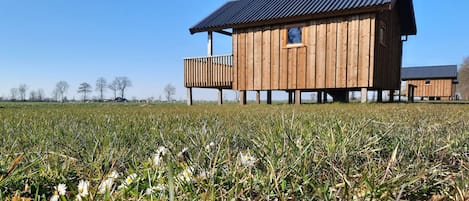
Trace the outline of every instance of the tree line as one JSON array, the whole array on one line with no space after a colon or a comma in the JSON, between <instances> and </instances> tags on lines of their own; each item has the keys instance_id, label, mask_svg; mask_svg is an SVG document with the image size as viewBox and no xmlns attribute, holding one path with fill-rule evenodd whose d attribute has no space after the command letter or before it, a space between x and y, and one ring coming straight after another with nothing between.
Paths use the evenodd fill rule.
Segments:
<instances>
[{"instance_id":1,"label":"tree line","mask_svg":"<svg viewBox=\"0 0 469 201\"><path fill-rule=\"evenodd\" d=\"M28 87L26 84L20 84L19 87L10 89L10 94L9 101L32 101L36 102L49 101L65 102L68 101L66 94L70 88L68 82L62 80L56 83L55 87L53 90L50 98L47 98L43 89L31 90L29 92L29 97L27 97ZM119 76L121 77L116 77L113 81L109 83L104 77L100 77L96 80L94 89L98 94L97 98L95 98L92 100L101 102L105 101L105 95L108 90L112 91L113 97L110 101L126 101L125 94L128 88L132 87L132 82L128 77L124 76ZM86 82L84 82L78 85L77 93L81 95L80 99L84 102L91 100L90 96L93 91L93 88L91 84ZM164 89L165 97L168 102L174 100L173 97L176 93L175 87L168 83Z\"/></svg>"}]
</instances>

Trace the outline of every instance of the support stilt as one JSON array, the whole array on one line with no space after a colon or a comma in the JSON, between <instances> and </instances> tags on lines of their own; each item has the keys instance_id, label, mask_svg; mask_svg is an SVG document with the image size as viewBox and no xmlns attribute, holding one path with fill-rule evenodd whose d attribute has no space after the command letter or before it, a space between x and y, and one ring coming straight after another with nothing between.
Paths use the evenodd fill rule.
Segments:
<instances>
[{"instance_id":1,"label":"support stilt","mask_svg":"<svg viewBox=\"0 0 469 201\"><path fill-rule=\"evenodd\" d=\"M301 91L299 90L295 90L294 94L295 92L295 103L296 105L300 105L301 103Z\"/></svg>"},{"instance_id":2,"label":"support stilt","mask_svg":"<svg viewBox=\"0 0 469 201\"><path fill-rule=\"evenodd\" d=\"M377 101L378 103L382 103L383 101L383 95L382 97L383 90L379 89L378 88L377 94L378 92L377 97Z\"/></svg>"},{"instance_id":3,"label":"support stilt","mask_svg":"<svg viewBox=\"0 0 469 201\"><path fill-rule=\"evenodd\" d=\"M256 92L256 103L259 104L261 103L260 96L260 92L258 89Z\"/></svg>"},{"instance_id":4,"label":"support stilt","mask_svg":"<svg viewBox=\"0 0 469 201\"><path fill-rule=\"evenodd\" d=\"M368 89L366 88L362 88L361 91L361 103L366 103L368 98Z\"/></svg>"},{"instance_id":5,"label":"support stilt","mask_svg":"<svg viewBox=\"0 0 469 201\"><path fill-rule=\"evenodd\" d=\"M325 91L322 92L323 96L323 103L327 103L328 101L328 93Z\"/></svg>"},{"instance_id":6,"label":"support stilt","mask_svg":"<svg viewBox=\"0 0 469 201\"><path fill-rule=\"evenodd\" d=\"M269 90L267 92L267 104L272 104L272 92L273 91Z\"/></svg>"},{"instance_id":7,"label":"support stilt","mask_svg":"<svg viewBox=\"0 0 469 201\"><path fill-rule=\"evenodd\" d=\"M239 91L240 105L246 105L246 91Z\"/></svg>"}]
</instances>

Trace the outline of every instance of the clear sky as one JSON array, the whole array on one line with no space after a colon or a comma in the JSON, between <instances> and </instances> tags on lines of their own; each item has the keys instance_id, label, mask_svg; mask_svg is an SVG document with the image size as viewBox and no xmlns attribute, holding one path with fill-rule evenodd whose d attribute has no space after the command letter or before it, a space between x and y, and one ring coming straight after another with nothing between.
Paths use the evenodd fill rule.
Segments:
<instances>
[{"instance_id":1,"label":"clear sky","mask_svg":"<svg viewBox=\"0 0 469 201\"><path fill-rule=\"evenodd\" d=\"M202 33L191 35L187 29L227 1L225 0L173 0L167 1L153 0L0 0L0 96L8 97L12 88L25 84L34 90L41 88L50 96L55 84L62 79L71 85L67 97L78 99L77 88L80 83L87 82L94 86L97 78L103 76L110 82L117 76L128 76L133 83L126 96L131 97L144 98L152 96L156 98L162 95L164 86L169 83L176 87L176 99L185 99L186 91L183 85L183 58L207 55L206 34ZM442 1L438 0L414 0L418 32L418 36L411 36L404 46L403 66L452 64L460 64L465 56L469 56L469 31L467 10L469 9L469 1L465 0ZM215 34L214 47L214 54L231 53L231 38ZM194 90L194 99L216 100L215 90ZM111 97L111 91L106 96Z\"/></svg>"}]
</instances>

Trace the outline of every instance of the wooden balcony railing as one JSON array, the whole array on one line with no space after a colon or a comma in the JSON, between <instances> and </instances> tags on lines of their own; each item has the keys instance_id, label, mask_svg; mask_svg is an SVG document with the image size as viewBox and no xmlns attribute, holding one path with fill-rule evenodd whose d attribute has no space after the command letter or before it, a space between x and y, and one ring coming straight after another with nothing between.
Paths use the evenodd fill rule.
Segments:
<instances>
[{"instance_id":1,"label":"wooden balcony railing","mask_svg":"<svg viewBox=\"0 0 469 201\"><path fill-rule=\"evenodd\" d=\"M192 58L188 58L184 59L184 79L185 87L208 88L231 89L233 80L233 65L233 55L222 55L220 56L198 57Z\"/></svg>"}]
</instances>

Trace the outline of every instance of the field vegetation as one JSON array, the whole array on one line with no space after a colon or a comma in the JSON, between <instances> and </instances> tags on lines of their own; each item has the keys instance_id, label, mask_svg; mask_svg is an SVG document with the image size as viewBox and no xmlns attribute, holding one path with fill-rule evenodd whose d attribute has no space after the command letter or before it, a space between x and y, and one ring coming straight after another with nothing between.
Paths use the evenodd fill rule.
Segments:
<instances>
[{"instance_id":1,"label":"field vegetation","mask_svg":"<svg viewBox=\"0 0 469 201\"><path fill-rule=\"evenodd\" d=\"M428 104L337 104L292 106L288 105L251 105L245 106L231 105L217 106L212 104L189 107L184 105L120 104L42 104L0 103L0 200L234 200L469 200L469 105Z\"/></svg>"}]
</instances>

